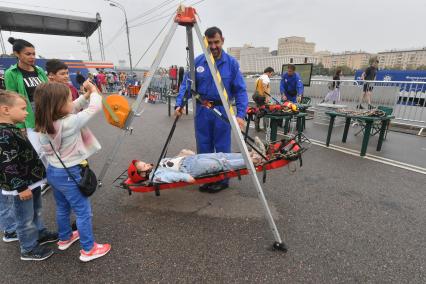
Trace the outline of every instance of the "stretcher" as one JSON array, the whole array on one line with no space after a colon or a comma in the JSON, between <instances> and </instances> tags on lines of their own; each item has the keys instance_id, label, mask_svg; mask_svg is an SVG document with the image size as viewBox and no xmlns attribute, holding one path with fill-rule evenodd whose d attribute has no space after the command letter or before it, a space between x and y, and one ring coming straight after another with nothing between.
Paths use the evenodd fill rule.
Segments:
<instances>
[{"instance_id":1,"label":"stretcher","mask_svg":"<svg viewBox=\"0 0 426 284\"><path fill-rule=\"evenodd\" d=\"M129 193L134 192L155 192L158 194L160 190L177 188L197 184L215 183L225 179L238 177L240 179L239 177L250 174L246 168L236 170L224 171L196 178L194 183L181 182L167 183L156 183L146 179L141 178L138 174L133 164L137 160L133 160L127 170L128 177L120 184L121 188L128 190ZM305 150L294 139L283 144L282 141L270 144L267 155L267 160L255 167L257 172L264 172L263 181L266 182L266 171L281 168L287 165L291 162L300 159L302 154ZM119 176L116 180L120 178Z\"/></svg>"}]
</instances>

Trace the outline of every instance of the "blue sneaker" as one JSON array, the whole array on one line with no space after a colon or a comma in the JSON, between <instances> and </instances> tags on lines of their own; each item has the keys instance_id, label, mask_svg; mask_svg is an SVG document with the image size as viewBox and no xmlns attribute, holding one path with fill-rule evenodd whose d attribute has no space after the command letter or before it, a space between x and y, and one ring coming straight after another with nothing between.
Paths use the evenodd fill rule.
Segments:
<instances>
[{"instance_id":1,"label":"blue sneaker","mask_svg":"<svg viewBox=\"0 0 426 284\"><path fill-rule=\"evenodd\" d=\"M38 246L33 249L32 251L25 253L21 253L21 260L26 260L41 261L46 259L53 255L54 251L52 249L38 245Z\"/></svg>"}]
</instances>

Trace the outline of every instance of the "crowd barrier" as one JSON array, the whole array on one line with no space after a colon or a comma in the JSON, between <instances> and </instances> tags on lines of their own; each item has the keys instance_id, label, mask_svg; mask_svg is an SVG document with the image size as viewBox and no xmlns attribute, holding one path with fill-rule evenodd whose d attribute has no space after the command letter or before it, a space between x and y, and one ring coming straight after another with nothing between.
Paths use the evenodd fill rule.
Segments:
<instances>
[{"instance_id":1,"label":"crowd barrier","mask_svg":"<svg viewBox=\"0 0 426 284\"><path fill-rule=\"evenodd\" d=\"M393 114L395 117L395 122L408 125L422 128L426 128L426 82L408 81L368 81L369 86L373 86L372 95L372 105L377 106L385 106L393 108ZM350 108L355 108L360 102L362 97L364 85L364 81L360 80L340 80L340 92L341 100L339 104L343 104ZM304 95L312 98L312 108L315 110L316 105L322 101L329 91L329 84L334 80L326 79L312 79L309 87L305 87ZM274 98L280 99L280 78L271 78L271 93ZM256 78L246 78L247 91L250 99L254 91L255 83ZM366 102L363 106L366 107Z\"/></svg>"},{"instance_id":2,"label":"crowd barrier","mask_svg":"<svg viewBox=\"0 0 426 284\"><path fill-rule=\"evenodd\" d=\"M384 106L393 108L393 114L397 123L424 128L426 128L426 82L409 81L368 81L368 84L373 87L372 94L372 105L377 106ZM364 85L364 81L360 80L340 80L340 96L341 100L339 103L347 106L347 108L355 108L360 102L362 97ZM323 100L329 91L329 85L334 80L326 79L312 79L310 86L305 87L304 95L312 98L312 109L315 110L317 104ZM171 80L167 77L163 76L155 76L152 81L148 91L157 95L159 102L167 103L171 92L170 88L171 84ZM280 78L271 78L271 93L274 98L280 101ZM250 101L254 90L256 78L245 78L248 93Z\"/></svg>"}]
</instances>

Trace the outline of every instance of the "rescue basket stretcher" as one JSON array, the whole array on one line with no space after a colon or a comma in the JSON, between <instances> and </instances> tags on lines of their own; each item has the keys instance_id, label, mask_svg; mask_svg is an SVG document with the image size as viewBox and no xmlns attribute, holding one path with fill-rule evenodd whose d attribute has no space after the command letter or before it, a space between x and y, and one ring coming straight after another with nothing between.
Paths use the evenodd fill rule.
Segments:
<instances>
[{"instance_id":1,"label":"rescue basket stretcher","mask_svg":"<svg viewBox=\"0 0 426 284\"><path fill-rule=\"evenodd\" d=\"M248 171L245 167L244 169L227 171L225 172L220 172L216 174L196 178L194 183L181 182L167 183L156 183L151 185L149 181L145 181L140 183L135 183L128 177L121 185L123 188L133 192L154 192L158 190L172 189L191 185L211 183L218 182L225 179L230 178L240 177L248 174ZM291 161L283 159L277 159L266 162L262 165L256 166L256 171L261 172L267 170L277 169L288 165Z\"/></svg>"},{"instance_id":2,"label":"rescue basket stretcher","mask_svg":"<svg viewBox=\"0 0 426 284\"><path fill-rule=\"evenodd\" d=\"M139 179L137 173L134 169L133 163L136 161L133 160L127 171L128 177L120 185L120 187L129 191L129 195L132 192L156 192L158 196L160 190L171 189L193 185L219 182L225 179L239 177L250 174L246 168L235 170L224 171L195 178L195 182L191 183L183 182L184 181L169 183L156 183L146 179L138 181ZM267 160L256 166L255 165L256 172L263 172L263 183L266 179L266 171L281 168L287 165L291 162L300 159L302 154L306 149L301 147L295 140L292 140L284 145L283 146L282 141L278 143L272 143L269 150L270 152L269 156L274 158ZM281 149L286 149L286 154L278 154Z\"/></svg>"}]
</instances>

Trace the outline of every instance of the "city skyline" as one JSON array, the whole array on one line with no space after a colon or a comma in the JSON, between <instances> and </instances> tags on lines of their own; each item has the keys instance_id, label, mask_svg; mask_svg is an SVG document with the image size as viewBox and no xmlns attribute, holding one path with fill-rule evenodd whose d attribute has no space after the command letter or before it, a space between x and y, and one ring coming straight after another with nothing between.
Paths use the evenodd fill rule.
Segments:
<instances>
[{"instance_id":1,"label":"city skyline","mask_svg":"<svg viewBox=\"0 0 426 284\"><path fill-rule=\"evenodd\" d=\"M366 51L352 51L336 52L320 50L315 49L316 43L307 41L305 37L297 36L277 38L277 49L270 51L270 47L259 47L248 44L238 47L230 47L227 49L228 53L237 58L240 64L240 70L245 73L258 73L267 67L271 67L275 70L280 70L284 64L294 64L311 63L315 65L320 64L325 68L334 68L341 67L348 68L352 70L362 69L368 66L373 59L379 59L379 68L404 69L426 69L426 47L414 49L401 49L389 51L380 51L377 53L370 53Z\"/></svg>"}]
</instances>

